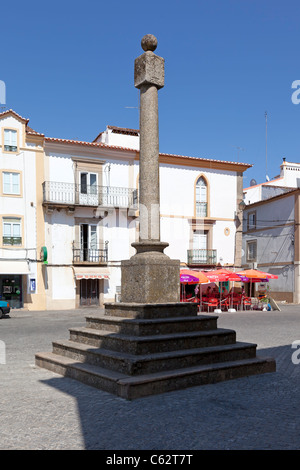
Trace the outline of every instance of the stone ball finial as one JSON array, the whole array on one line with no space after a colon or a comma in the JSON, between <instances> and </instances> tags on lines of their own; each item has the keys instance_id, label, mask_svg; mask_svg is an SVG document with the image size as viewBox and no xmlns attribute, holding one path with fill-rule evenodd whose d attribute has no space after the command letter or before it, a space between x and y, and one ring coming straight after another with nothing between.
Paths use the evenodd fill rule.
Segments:
<instances>
[{"instance_id":1,"label":"stone ball finial","mask_svg":"<svg viewBox=\"0 0 300 470\"><path fill-rule=\"evenodd\" d=\"M157 39L154 35L150 34L147 34L142 38L141 43L142 49L145 51L153 51L156 49L157 45Z\"/></svg>"}]
</instances>

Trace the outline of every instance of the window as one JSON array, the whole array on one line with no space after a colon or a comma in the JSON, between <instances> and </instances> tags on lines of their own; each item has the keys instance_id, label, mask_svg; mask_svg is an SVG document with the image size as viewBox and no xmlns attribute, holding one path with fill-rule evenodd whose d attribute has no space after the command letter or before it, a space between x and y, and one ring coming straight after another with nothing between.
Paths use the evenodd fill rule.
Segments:
<instances>
[{"instance_id":1,"label":"window","mask_svg":"<svg viewBox=\"0 0 300 470\"><path fill-rule=\"evenodd\" d=\"M247 218L247 228L248 230L255 229L256 227L256 212L249 212Z\"/></svg>"},{"instance_id":2,"label":"window","mask_svg":"<svg viewBox=\"0 0 300 470\"><path fill-rule=\"evenodd\" d=\"M80 175L80 183L81 187L80 190L81 194L97 194L97 175L98 174L94 173L81 172Z\"/></svg>"},{"instance_id":3,"label":"window","mask_svg":"<svg viewBox=\"0 0 300 470\"><path fill-rule=\"evenodd\" d=\"M17 152L17 130L8 129L4 129L4 151L11 152Z\"/></svg>"},{"instance_id":4,"label":"window","mask_svg":"<svg viewBox=\"0 0 300 470\"><path fill-rule=\"evenodd\" d=\"M21 219L19 218L14 218L6 217L4 218L3 219L3 245L21 245L22 243L21 230Z\"/></svg>"},{"instance_id":5,"label":"window","mask_svg":"<svg viewBox=\"0 0 300 470\"><path fill-rule=\"evenodd\" d=\"M98 257L99 257L98 243L97 232L97 225L81 224L81 242L80 261L88 261L93 262L99 261Z\"/></svg>"},{"instance_id":6,"label":"window","mask_svg":"<svg viewBox=\"0 0 300 470\"><path fill-rule=\"evenodd\" d=\"M247 242L247 261L256 261L257 255L257 241L255 240L256 241L251 241Z\"/></svg>"},{"instance_id":7,"label":"window","mask_svg":"<svg viewBox=\"0 0 300 470\"><path fill-rule=\"evenodd\" d=\"M191 250L189 257L189 263L194 264L211 264L212 260L213 252L212 250L208 250L208 231L202 231L198 230L193 232L193 250Z\"/></svg>"},{"instance_id":8,"label":"window","mask_svg":"<svg viewBox=\"0 0 300 470\"><path fill-rule=\"evenodd\" d=\"M207 215L207 185L205 179L202 177L200 177L197 182L196 185L196 215L202 217L206 217Z\"/></svg>"},{"instance_id":9,"label":"window","mask_svg":"<svg viewBox=\"0 0 300 470\"><path fill-rule=\"evenodd\" d=\"M20 175L19 173L9 172L3 172L3 193L6 194L19 195L20 193Z\"/></svg>"},{"instance_id":10,"label":"window","mask_svg":"<svg viewBox=\"0 0 300 470\"><path fill-rule=\"evenodd\" d=\"M80 204L87 205L98 205L99 201L98 200L98 185L97 187L98 179L98 175L95 173L84 172L80 172L80 179L79 200Z\"/></svg>"},{"instance_id":11,"label":"window","mask_svg":"<svg viewBox=\"0 0 300 470\"><path fill-rule=\"evenodd\" d=\"M207 232L205 232L195 231L193 235L193 249L202 250L207 250L208 239L208 235Z\"/></svg>"}]
</instances>

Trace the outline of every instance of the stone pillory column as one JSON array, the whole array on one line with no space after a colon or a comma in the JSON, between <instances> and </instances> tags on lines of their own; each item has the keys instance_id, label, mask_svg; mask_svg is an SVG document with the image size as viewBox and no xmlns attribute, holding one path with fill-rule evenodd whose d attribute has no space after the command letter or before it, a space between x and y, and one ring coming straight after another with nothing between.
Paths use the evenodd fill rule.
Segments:
<instances>
[{"instance_id":1,"label":"stone pillory column","mask_svg":"<svg viewBox=\"0 0 300 470\"><path fill-rule=\"evenodd\" d=\"M171 260L163 251L168 244L160 241L158 125L157 90L164 85L164 60L153 54L157 42L153 35L146 35L141 42L145 53L135 60L135 85L140 89L141 97L140 141L140 220L141 228L139 241L133 244L137 252L128 260L121 261L122 281L121 302L105 303L105 315L89 315L86 327L70 329L70 341L54 342L53 353L37 353L36 364L62 375L70 377L130 400L144 396L256 374L276 371L274 359L256 357L255 352L256 345L236 342L236 334L233 330L217 329L217 316L197 315L197 303L180 302L180 260Z\"/></svg>"},{"instance_id":2,"label":"stone pillory column","mask_svg":"<svg viewBox=\"0 0 300 470\"><path fill-rule=\"evenodd\" d=\"M172 260L162 252L169 244L160 241L160 199L159 176L159 141L158 118L158 90L164 86L164 59L154 54L157 44L157 39L150 34L143 37L141 43L144 53L135 60L134 81L135 87L140 88L140 147L139 170L139 219L140 223L139 242L131 244L138 251L131 259L122 262L122 279L121 302L150 303L179 302L180 290L180 260Z\"/></svg>"},{"instance_id":3,"label":"stone pillory column","mask_svg":"<svg viewBox=\"0 0 300 470\"><path fill-rule=\"evenodd\" d=\"M141 40L142 47L146 52L135 60L135 73L134 75L135 87L140 89L140 160L139 164L140 180L140 194L139 198L140 220L140 230L139 239L142 244L146 241L160 242L160 220L159 205L160 201L159 192L159 137L158 114L158 90L164 86L164 59L158 56L153 53L157 46L157 41L155 37L151 35L147 35ZM159 245L156 242L156 251ZM136 246L138 252L140 247ZM167 245L165 244L162 249Z\"/></svg>"}]
</instances>

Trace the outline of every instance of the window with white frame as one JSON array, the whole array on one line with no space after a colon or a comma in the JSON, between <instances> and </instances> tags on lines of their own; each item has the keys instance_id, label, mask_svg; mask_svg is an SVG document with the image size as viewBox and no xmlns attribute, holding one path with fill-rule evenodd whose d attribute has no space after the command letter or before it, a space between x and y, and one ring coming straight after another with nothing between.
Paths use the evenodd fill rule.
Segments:
<instances>
[{"instance_id":1,"label":"window with white frame","mask_svg":"<svg viewBox=\"0 0 300 470\"><path fill-rule=\"evenodd\" d=\"M208 235L207 231L194 231L193 236L193 249L202 250L207 250L208 240Z\"/></svg>"},{"instance_id":2,"label":"window with white frame","mask_svg":"<svg viewBox=\"0 0 300 470\"><path fill-rule=\"evenodd\" d=\"M3 219L3 245L21 245L22 243L21 226L21 218L5 217Z\"/></svg>"},{"instance_id":3,"label":"window with white frame","mask_svg":"<svg viewBox=\"0 0 300 470\"><path fill-rule=\"evenodd\" d=\"M80 174L80 190L81 194L97 194L97 175L96 173L82 172Z\"/></svg>"},{"instance_id":4,"label":"window with white frame","mask_svg":"<svg viewBox=\"0 0 300 470\"><path fill-rule=\"evenodd\" d=\"M202 217L206 217L207 215L207 185L205 179L202 177L200 177L197 182L196 185L196 215Z\"/></svg>"},{"instance_id":5,"label":"window with white frame","mask_svg":"<svg viewBox=\"0 0 300 470\"><path fill-rule=\"evenodd\" d=\"M9 129L4 129L4 151L11 152L17 152L17 147L18 149L17 142L17 130Z\"/></svg>"},{"instance_id":6,"label":"window with white frame","mask_svg":"<svg viewBox=\"0 0 300 470\"><path fill-rule=\"evenodd\" d=\"M92 173L83 171L80 174L79 203L85 205L98 205L98 176L96 173Z\"/></svg>"},{"instance_id":7,"label":"window with white frame","mask_svg":"<svg viewBox=\"0 0 300 470\"><path fill-rule=\"evenodd\" d=\"M257 240L247 241L247 261L257 261Z\"/></svg>"},{"instance_id":8,"label":"window with white frame","mask_svg":"<svg viewBox=\"0 0 300 470\"><path fill-rule=\"evenodd\" d=\"M20 173L12 172L3 172L3 194L18 195L20 195Z\"/></svg>"}]
</instances>

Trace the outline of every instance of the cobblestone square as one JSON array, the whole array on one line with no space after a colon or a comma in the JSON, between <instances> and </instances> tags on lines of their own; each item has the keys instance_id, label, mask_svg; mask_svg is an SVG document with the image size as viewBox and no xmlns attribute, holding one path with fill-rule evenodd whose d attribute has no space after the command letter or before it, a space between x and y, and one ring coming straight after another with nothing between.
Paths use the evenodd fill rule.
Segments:
<instances>
[{"instance_id":1,"label":"cobblestone square","mask_svg":"<svg viewBox=\"0 0 300 470\"><path fill-rule=\"evenodd\" d=\"M257 355L271 356L276 359L277 369L275 373L254 376L128 401L42 369L35 366L35 352L52 350L52 341L68 338L68 328L85 325L85 314L96 313L94 309L82 309L71 311L33 312L13 309L9 317L0 320L0 339L5 345L5 364L0 364L1 404L0 426L1 432L0 450L84 450L244 450L277 449L290 450L299 449L299 412L300 364L294 363L300 356L291 344L300 339L300 305L283 305L280 311L219 313L218 327L235 329L238 341L247 341L257 344Z\"/></svg>"}]
</instances>

